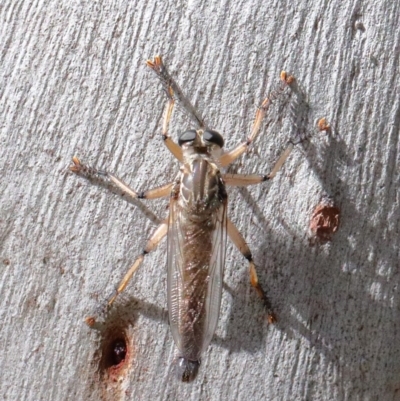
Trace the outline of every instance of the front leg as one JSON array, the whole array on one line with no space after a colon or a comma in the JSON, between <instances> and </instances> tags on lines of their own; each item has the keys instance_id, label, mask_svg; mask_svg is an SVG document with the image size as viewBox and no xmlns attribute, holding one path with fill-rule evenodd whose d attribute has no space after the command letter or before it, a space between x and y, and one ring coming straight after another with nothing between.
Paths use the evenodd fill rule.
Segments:
<instances>
[{"instance_id":1,"label":"front leg","mask_svg":"<svg viewBox=\"0 0 400 401\"><path fill-rule=\"evenodd\" d=\"M261 124L267 111L267 110L272 102L281 96L282 96L288 86L294 82L294 76L288 76L285 71L282 71L280 75L281 82L276 90L272 91L268 97L263 101L261 105L257 110L254 122L252 127L251 132L246 142L242 143L232 150L222 155L219 160L221 166L225 167L232 163L244 153L254 141L257 137L259 133Z\"/></svg>"},{"instance_id":2,"label":"front leg","mask_svg":"<svg viewBox=\"0 0 400 401\"><path fill-rule=\"evenodd\" d=\"M156 74L160 80L168 97L176 98L181 104L192 119L200 128L204 128L206 125L203 118L195 108L184 94L179 86L171 76L163 63L161 56L154 56L154 60L148 60L147 64Z\"/></svg>"},{"instance_id":3,"label":"front leg","mask_svg":"<svg viewBox=\"0 0 400 401\"><path fill-rule=\"evenodd\" d=\"M183 93L178 85L168 72L164 64L163 64L161 56L155 56L153 60L147 60L146 65L153 70L161 82L168 99L165 110L164 115L162 134L162 137L167 148L180 162L183 162L183 155L182 150L179 145L174 142L169 135L169 126L176 98L196 124L203 128L205 124L203 119L195 108Z\"/></svg>"}]
</instances>

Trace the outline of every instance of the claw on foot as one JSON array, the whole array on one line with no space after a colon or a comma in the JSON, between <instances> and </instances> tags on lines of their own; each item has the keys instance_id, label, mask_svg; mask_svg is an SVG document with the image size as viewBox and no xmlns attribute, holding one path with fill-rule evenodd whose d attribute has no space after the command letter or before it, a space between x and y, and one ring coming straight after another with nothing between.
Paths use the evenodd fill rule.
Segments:
<instances>
[{"instance_id":1,"label":"claw on foot","mask_svg":"<svg viewBox=\"0 0 400 401\"><path fill-rule=\"evenodd\" d=\"M78 173L82 170L81 169L82 166L80 161L75 155L72 159L73 165L69 167L70 171L75 172L73 173Z\"/></svg>"},{"instance_id":2,"label":"claw on foot","mask_svg":"<svg viewBox=\"0 0 400 401\"><path fill-rule=\"evenodd\" d=\"M269 313L267 319L268 319L268 323L271 324L275 324L277 321L276 315L273 313Z\"/></svg>"},{"instance_id":3,"label":"claw on foot","mask_svg":"<svg viewBox=\"0 0 400 401\"><path fill-rule=\"evenodd\" d=\"M280 79L285 82L285 83L289 85L293 83L295 79L294 76L290 75L288 76L286 71L281 71L280 75Z\"/></svg>"},{"instance_id":4,"label":"claw on foot","mask_svg":"<svg viewBox=\"0 0 400 401\"><path fill-rule=\"evenodd\" d=\"M156 72L160 72L160 70L162 66L163 65L161 56L158 55L154 57L154 60L147 60L145 64Z\"/></svg>"}]
</instances>

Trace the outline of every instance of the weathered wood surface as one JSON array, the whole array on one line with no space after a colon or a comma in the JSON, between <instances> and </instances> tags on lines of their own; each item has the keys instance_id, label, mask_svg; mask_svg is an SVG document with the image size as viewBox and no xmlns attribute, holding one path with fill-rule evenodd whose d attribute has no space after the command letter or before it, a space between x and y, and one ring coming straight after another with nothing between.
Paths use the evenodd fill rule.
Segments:
<instances>
[{"instance_id":1,"label":"weathered wood surface","mask_svg":"<svg viewBox=\"0 0 400 401\"><path fill-rule=\"evenodd\" d=\"M399 239L399 135L400 107L399 84L400 20L399 3L391 0L355 2L210 1L45 1L25 2L8 0L0 4L0 103L1 117L0 140L0 250L1 260L0 398L6 400L352 400L400 400ZM284 168L272 182L259 187L232 191L229 213L253 249L261 281L266 286L280 320L276 326L269 326L258 298L249 285L245 260L229 245L220 320L217 333L204 358L199 376L193 384L179 384L169 370L175 352L167 321L166 300L165 242L144 264L107 322L125 327L131 349L127 368L113 381L98 373L100 352L107 332L89 329L82 321L112 290L155 227L135 206L67 171L73 154L96 166L112 171L140 190L172 180L178 166L159 139L164 101L158 82L145 65L145 59L161 53L180 84L206 117L209 124L224 133L228 148L242 140L249 131L257 105L278 80L280 70L285 69L296 75L299 88L287 104L271 109L258 144L234 166L241 172L267 172L288 139L313 130L315 119L325 115L333 127L332 134L318 133L307 143L297 146ZM312 244L309 223L313 209L323 197L330 197L341 210L341 226L330 244ZM170 130L174 137L190 123L177 110ZM164 201L148 205L160 216L166 213Z\"/></svg>"}]
</instances>

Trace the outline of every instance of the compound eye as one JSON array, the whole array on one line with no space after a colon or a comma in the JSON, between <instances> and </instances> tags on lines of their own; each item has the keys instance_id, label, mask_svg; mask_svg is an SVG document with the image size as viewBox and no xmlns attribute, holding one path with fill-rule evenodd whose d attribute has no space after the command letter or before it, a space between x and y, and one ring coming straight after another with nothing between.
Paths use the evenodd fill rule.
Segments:
<instances>
[{"instance_id":1,"label":"compound eye","mask_svg":"<svg viewBox=\"0 0 400 401\"><path fill-rule=\"evenodd\" d=\"M221 134L216 131L207 129L203 134L203 140L212 144L218 145L221 149L224 145L224 140Z\"/></svg>"},{"instance_id":2,"label":"compound eye","mask_svg":"<svg viewBox=\"0 0 400 401\"><path fill-rule=\"evenodd\" d=\"M189 130L181 134L178 140L179 147L180 146L181 146L185 143L194 141L196 138L197 134L195 130Z\"/></svg>"}]
</instances>

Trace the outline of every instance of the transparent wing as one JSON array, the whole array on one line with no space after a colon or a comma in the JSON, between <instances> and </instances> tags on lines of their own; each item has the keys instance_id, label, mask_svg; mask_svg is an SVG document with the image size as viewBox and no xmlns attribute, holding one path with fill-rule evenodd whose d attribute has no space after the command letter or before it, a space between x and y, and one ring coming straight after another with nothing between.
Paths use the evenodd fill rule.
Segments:
<instances>
[{"instance_id":1,"label":"transparent wing","mask_svg":"<svg viewBox=\"0 0 400 401\"><path fill-rule=\"evenodd\" d=\"M199 222L188 218L187 211L182 209L177 200L171 199L168 238L168 304L170 325L174 340L182 356L191 360L199 360L201 353L208 347L216 328L219 314L225 257L227 225L226 212L226 202L221 204L214 214Z\"/></svg>"}]
</instances>

